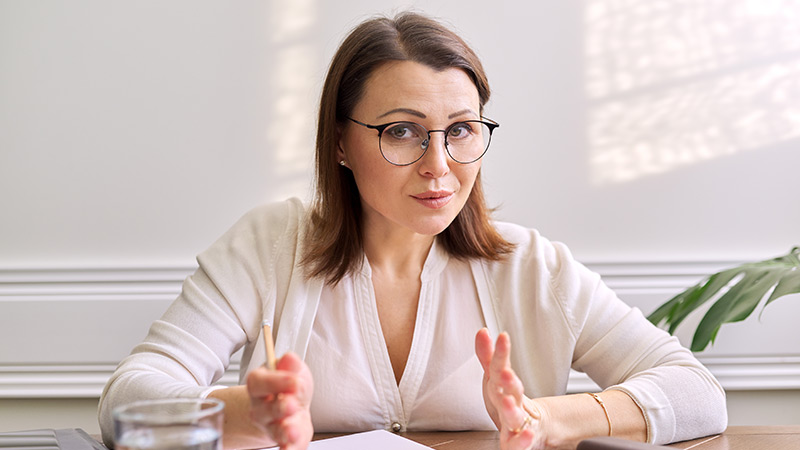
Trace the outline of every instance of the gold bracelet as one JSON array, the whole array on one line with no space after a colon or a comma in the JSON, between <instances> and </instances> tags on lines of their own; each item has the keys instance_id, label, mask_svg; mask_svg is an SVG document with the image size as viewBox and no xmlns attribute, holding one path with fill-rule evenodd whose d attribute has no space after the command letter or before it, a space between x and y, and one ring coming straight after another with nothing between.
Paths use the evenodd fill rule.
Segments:
<instances>
[{"instance_id":1,"label":"gold bracelet","mask_svg":"<svg viewBox=\"0 0 800 450\"><path fill-rule=\"evenodd\" d=\"M603 410L607 420L608 424L608 437L612 436L612 425L610 417L607 409L603 401L600 396L594 393L586 393L589 395L593 397L601 407Z\"/></svg>"}]
</instances>

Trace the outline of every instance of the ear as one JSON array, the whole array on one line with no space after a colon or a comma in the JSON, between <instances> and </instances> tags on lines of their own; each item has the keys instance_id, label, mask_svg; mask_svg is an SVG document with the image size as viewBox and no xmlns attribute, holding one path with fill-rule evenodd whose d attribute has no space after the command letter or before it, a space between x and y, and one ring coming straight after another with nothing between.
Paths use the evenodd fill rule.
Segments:
<instances>
[{"instance_id":1,"label":"ear","mask_svg":"<svg viewBox=\"0 0 800 450\"><path fill-rule=\"evenodd\" d=\"M337 125L336 130L337 154L337 161L347 160L346 155L344 149L345 145L344 144L344 129L342 125Z\"/></svg>"}]
</instances>

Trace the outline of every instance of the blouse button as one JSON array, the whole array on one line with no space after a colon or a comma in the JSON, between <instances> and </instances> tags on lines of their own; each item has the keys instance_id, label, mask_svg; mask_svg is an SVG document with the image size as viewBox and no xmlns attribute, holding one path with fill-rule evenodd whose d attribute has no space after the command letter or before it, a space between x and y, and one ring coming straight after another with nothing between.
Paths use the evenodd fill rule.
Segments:
<instances>
[{"instance_id":1,"label":"blouse button","mask_svg":"<svg viewBox=\"0 0 800 450\"><path fill-rule=\"evenodd\" d=\"M391 429L394 433L398 433L402 430L402 426L401 424L397 422L393 422L391 425Z\"/></svg>"}]
</instances>

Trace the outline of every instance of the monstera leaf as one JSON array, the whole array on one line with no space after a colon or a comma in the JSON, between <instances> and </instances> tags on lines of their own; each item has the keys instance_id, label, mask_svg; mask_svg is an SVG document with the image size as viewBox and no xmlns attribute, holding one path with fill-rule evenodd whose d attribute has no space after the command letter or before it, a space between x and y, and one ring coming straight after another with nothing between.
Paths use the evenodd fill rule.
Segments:
<instances>
[{"instance_id":1,"label":"monstera leaf","mask_svg":"<svg viewBox=\"0 0 800 450\"><path fill-rule=\"evenodd\" d=\"M722 324L742 321L748 317L771 289L771 293L763 307L783 296L800 292L800 247L795 247L786 255L776 258L759 262L748 263L713 274L669 300L647 317L656 326L663 324L668 325L668 331L672 334L689 314L711 299L716 297L718 293L723 292L709 309L696 328L691 347L692 352L702 351L715 339Z\"/></svg>"}]
</instances>

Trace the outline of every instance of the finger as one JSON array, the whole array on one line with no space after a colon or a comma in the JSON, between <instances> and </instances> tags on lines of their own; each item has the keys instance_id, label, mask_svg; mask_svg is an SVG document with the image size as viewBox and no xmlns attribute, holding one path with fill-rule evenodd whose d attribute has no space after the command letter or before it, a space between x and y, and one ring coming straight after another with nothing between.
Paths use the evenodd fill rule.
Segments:
<instances>
[{"instance_id":1,"label":"finger","mask_svg":"<svg viewBox=\"0 0 800 450\"><path fill-rule=\"evenodd\" d=\"M512 396L508 395L504 395L501 402L500 417L504 429L511 433L516 434L529 427L532 417L522 408L518 404L517 400Z\"/></svg>"},{"instance_id":2,"label":"finger","mask_svg":"<svg viewBox=\"0 0 800 450\"><path fill-rule=\"evenodd\" d=\"M278 394L271 399L261 398L251 399L251 405L249 414L252 423L268 429L272 425L278 424L282 420L289 416L289 410L294 407L289 405L282 394Z\"/></svg>"},{"instance_id":3,"label":"finger","mask_svg":"<svg viewBox=\"0 0 800 450\"><path fill-rule=\"evenodd\" d=\"M296 394L303 404L309 404L313 393L313 377L309 368L305 362L298 356L294 353L288 352L279 359L276 365L279 370L283 370L297 375L297 383L294 391L290 391Z\"/></svg>"},{"instance_id":4,"label":"finger","mask_svg":"<svg viewBox=\"0 0 800 450\"><path fill-rule=\"evenodd\" d=\"M273 422L266 425L266 432L275 443L281 448L286 448L286 446L289 441L286 434L281 420L277 422Z\"/></svg>"},{"instance_id":5,"label":"finger","mask_svg":"<svg viewBox=\"0 0 800 450\"><path fill-rule=\"evenodd\" d=\"M294 415L270 422L265 426L268 433L277 444L283 448L287 445L298 440L299 432L295 429L301 426L301 422L296 418L304 413L300 412Z\"/></svg>"},{"instance_id":6,"label":"finger","mask_svg":"<svg viewBox=\"0 0 800 450\"><path fill-rule=\"evenodd\" d=\"M485 373L485 377L487 381L485 388L485 393L488 394L490 400L497 408L501 408L502 398L505 393L501 379L501 375L503 371L510 368L509 354L510 342L508 334L504 332L498 336L496 343L493 347L493 353L488 365L488 369Z\"/></svg>"},{"instance_id":7,"label":"finger","mask_svg":"<svg viewBox=\"0 0 800 450\"><path fill-rule=\"evenodd\" d=\"M501 370L507 367L510 367L510 362L509 358L510 352L510 339L507 333L503 332L498 337L494 349L494 353L490 363L490 371L492 377L499 376Z\"/></svg>"},{"instance_id":8,"label":"finger","mask_svg":"<svg viewBox=\"0 0 800 450\"><path fill-rule=\"evenodd\" d=\"M276 369L288 371L293 373L298 374L303 370L304 366L303 362L294 352L288 352L281 357L280 357L276 364Z\"/></svg>"},{"instance_id":9,"label":"finger","mask_svg":"<svg viewBox=\"0 0 800 450\"><path fill-rule=\"evenodd\" d=\"M475 351L485 373L487 372L494 353L494 346L490 335L488 329L484 327L476 333L475 344Z\"/></svg>"},{"instance_id":10,"label":"finger","mask_svg":"<svg viewBox=\"0 0 800 450\"><path fill-rule=\"evenodd\" d=\"M271 371L263 367L258 367L248 374L246 381L248 392L251 397L265 397L283 392L294 392L297 388L297 375L290 372L282 371Z\"/></svg>"},{"instance_id":11,"label":"finger","mask_svg":"<svg viewBox=\"0 0 800 450\"><path fill-rule=\"evenodd\" d=\"M518 433L511 433L507 436L506 445L503 447L506 449L526 449L530 448L533 443L535 435L534 431L530 428L526 428Z\"/></svg>"},{"instance_id":12,"label":"finger","mask_svg":"<svg viewBox=\"0 0 800 450\"><path fill-rule=\"evenodd\" d=\"M285 450L300 449L305 449L313 436L313 430L311 427L311 423L308 411L304 410L283 420L280 425L280 434L282 439L280 448Z\"/></svg>"},{"instance_id":13,"label":"finger","mask_svg":"<svg viewBox=\"0 0 800 450\"><path fill-rule=\"evenodd\" d=\"M521 406L522 398L524 394L524 387L520 379L516 375L513 369L507 367L500 372L500 385L504 394L512 395L517 401L517 406Z\"/></svg>"},{"instance_id":14,"label":"finger","mask_svg":"<svg viewBox=\"0 0 800 450\"><path fill-rule=\"evenodd\" d=\"M280 421L297 413L303 409L302 404L296 396L291 394L278 394L271 399L266 398L260 401L253 401L251 408L251 418L258 423L270 423Z\"/></svg>"}]
</instances>

